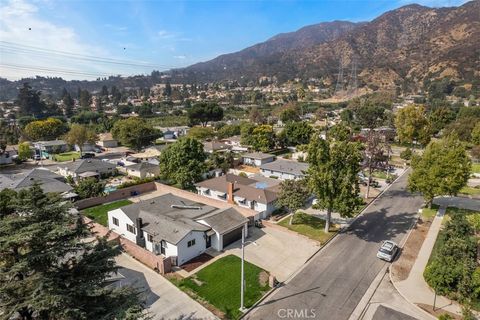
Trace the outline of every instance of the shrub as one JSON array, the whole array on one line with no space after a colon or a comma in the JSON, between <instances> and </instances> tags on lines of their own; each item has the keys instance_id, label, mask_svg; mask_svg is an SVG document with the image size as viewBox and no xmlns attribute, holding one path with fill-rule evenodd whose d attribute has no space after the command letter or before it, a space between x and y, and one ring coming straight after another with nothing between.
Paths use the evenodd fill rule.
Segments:
<instances>
[{"instance_id":1,"label":"shrub","mask_svg":"<svg viewBox=\"0 0 480 320\"><path fill-rule=\"evenodd\" d=\"M121 189L137 185L155 181L156 179L156 177L149 177L141 179L139 178L135 178L131 181L128 181L123 183L117 187L117 189Z\"/></svg>"},{"instance_id":2,"label":"shrub","mask_svg":"<svg viewBox=\"0 0 480 320\"><path fill-rule=\"evenodd\" d=\"M412 149L408 148L406 149L400 153L400 158L404 160L411 160L411 159L413 155Z\"/></svg>"}]
</instances>

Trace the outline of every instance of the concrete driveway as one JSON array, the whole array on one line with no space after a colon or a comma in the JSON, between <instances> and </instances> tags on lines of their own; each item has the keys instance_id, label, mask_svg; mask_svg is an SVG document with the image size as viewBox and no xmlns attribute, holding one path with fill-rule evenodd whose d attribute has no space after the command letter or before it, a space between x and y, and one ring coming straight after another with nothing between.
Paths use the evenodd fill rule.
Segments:
<instances>
[{"instance_id":1,"label":"concrete driveway","mask_svg":"<svg viewBox=\"0 0 480 320\"><path fill-rule=\"evenodd\" d=\"M261 229L255 227L249 228L249 234L248 241L255 241L256 245L249 243L245 248L245 256L246 260L268 271L276 277L280 281L284 281L302 266L319 248L319 244L305 237L275 227L267 226ZM241 257L241 240L233 243L225 249L224 255L234 254Z\"/></svg>"},{"instance_id":2,"label":"concrete driveway","mask_svg":"<svg viewBox=\"0 0 480 320\"><path fill-rule=\"evenodd\" d=\"M115 283L120 286L131 285L140 289L144 300L153 319L157 320L178 319L186 320L209 319L217 319L212 313L184 293L163 277L126 254L122 254L116 258L118 266L120 266L119 273L115 278L120 279Z\"/></svg>"}]
</instances>

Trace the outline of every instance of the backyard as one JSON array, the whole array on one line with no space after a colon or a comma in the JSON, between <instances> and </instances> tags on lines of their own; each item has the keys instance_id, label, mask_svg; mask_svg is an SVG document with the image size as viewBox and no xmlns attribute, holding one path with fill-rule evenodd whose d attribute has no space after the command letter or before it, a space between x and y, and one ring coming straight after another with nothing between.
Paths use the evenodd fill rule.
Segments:
<instances>
[{"instance_id":1,"label":"backyard","mask_svg":"<svg viewBox=\"0 0 480 320\"><path fill-rule=\"evenodd\" d=\"M127 205L133 203L129 200L123 199L125 200L121 200L101 205L89 208L82 211L83 214L89 218L104 226L108 226L108 211L110 211Z\"/></svg>"},{"instance_id":2,"label":"backyard","mask_svg":"<svg viewBox=\"0 0 480 320\"><path fill-rule=\"evenodd\" d=\"M53 160L61 162L68 161L70 161L74 159L78 159L80 158L80 154L79 152L71 151L73 152L68 152L57 154L56 153L53 157Z\"/></svg>"},{"instance_id":3,"label":"backyard","mask_svg":"<svg viewBox=\"0 0 480 320\"><path fill-rule=\"evenodd\" d=\"M319 242L322 244L328 240L336 233L337 229L336 225L332 224L329 233L324 233L325 221L321 219L303 212L297 212L295 215L291 225L289 224L290 216L286 217L277 224L282 226Z\"/></svg>"},{"instance_id":4,"label":"backyard","mask_svg":"<svg viewBox=\"0 0 480 320\"><path fill-rule=\"evenodd\" d=\"M201 302L206 302L224 313L226 318L231 319L238 319L242 314L240 310L240 291L241 259L234 255L228 255L218 260L204 268L192 276L179 281L175 281L177 286ZM245 283L246 283L244 304L246 308L250 307L264 295L269 290L268 281L268 273L264 270L250 263L245 262Z\"/></svg>"}]
</instances>

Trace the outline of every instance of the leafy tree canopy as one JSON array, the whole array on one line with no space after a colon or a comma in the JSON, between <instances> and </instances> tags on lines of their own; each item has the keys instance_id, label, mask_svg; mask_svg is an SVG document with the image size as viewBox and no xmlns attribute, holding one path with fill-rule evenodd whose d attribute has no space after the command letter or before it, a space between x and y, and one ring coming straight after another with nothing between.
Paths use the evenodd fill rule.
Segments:
<instances>
[{"instance_id":1,"label":"leafy tree canopy","mask_svg":"<svg viewBox=\"0 0 480 320\"><path fill-rule=\"evenodd\" d=\"M161 137L161 132L153 128L153 126L148 123L143 119L137 118L132 117L127 119L117 121L114 125L111 131L114 138L118 140L121 144L130 147L136 150L140 150L144 147L149 145L158 138Z\"/></svg>"},{"instance_id":2,"label":"leafy tree canopy","mask_svg":"<svg viewBox=\"0 0 480 320\"><path fill-rule=\"evenodd\" d=\"M431 205L432 201L435 196L446 195L456 195L466 184L470 175L471 165L471 161L466 152L465 147L456 137L449 137L436 142L431 142L425 150L422 156L414 156L412 160L412 166L413 170L409 177L409 188L413 191L417 191L422 193L428 205Z\"/></svg>"},{"instance_id":3,"label":"leafy tree canopy","mask_svg":"<svg viewBox=\"0 0 480 320\"><path fill-rule=\"evenodd\" d=\"M34 141L43 140L53 140L59 137L67 131L67 127L61 120L53 118L46 118L48 119L34 121L27 124L23 131L24 135L30 139Z\"/></svg>"},{"instance_id":4,"label":"leafy tree canopy","mask_svg":"<svg viewBox=\"0 0 480 320\"><path fill-rule=\"evenodd\" d=\"M224 112L222 108L215 103L206 103L198 103L193 106L189 109L187 113L189 121L191 125L199 125L206 126L209 121L219 121L223 119Z\"/></svg>"}]
</instances>

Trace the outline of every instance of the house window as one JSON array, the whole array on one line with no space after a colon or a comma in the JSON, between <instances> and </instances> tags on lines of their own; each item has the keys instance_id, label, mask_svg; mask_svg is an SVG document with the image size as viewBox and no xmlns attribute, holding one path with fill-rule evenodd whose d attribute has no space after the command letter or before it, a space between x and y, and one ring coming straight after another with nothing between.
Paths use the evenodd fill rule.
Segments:
<instances>
[{"instance_id":1,"label":"house window","mask_svg":"<svg viewBox=\"0 0 480 320\"><path fill-rule=\"evenodd\" d=\"M134 226L132 225L126 224L127 230L128 231L131 233L136 234L136 230Z\"/></svg>"},{"instance_id":2,"label":"house window","mask_svg":"<svg viewBox=\"0 0 480 320\"><path fill-rule=\"evenodd\" d=\"M205 195L210 195L210 189L206 189L204 192Z\"/></svg>"},{"instance_id":3,"label":"house window","mask_svg":"<svg viewBox=\"0 0 480 320\"><path fill-rule=\"evenodd\" d=\"M187 246L190 247L195 245L195 239L188 241Z\"/></svg>"},{"instance_id":4,"label":"house window","mask_svg":"<svg viewBox=\"0 0 480 320\"><path fill-rule=\"evenodd\" d=\"M149 234L147 234L147 241L149 242L153 242L153 236Z\"/></svg>"},{"instance_id":5,"label":"house window","mask_svg":"<svg viewBox=\"0 0 480 320\"><path fill-rule=\"evenodd\" d=\"M117 218L113 217L112 221L113 219L113 224L117 226L119 226L119 220Z\"/></svg>"}]
</instances>

